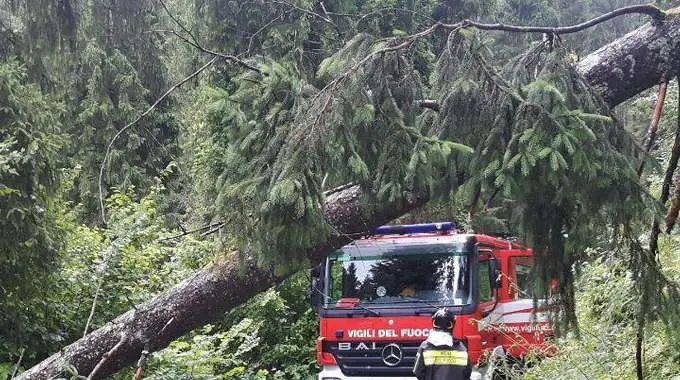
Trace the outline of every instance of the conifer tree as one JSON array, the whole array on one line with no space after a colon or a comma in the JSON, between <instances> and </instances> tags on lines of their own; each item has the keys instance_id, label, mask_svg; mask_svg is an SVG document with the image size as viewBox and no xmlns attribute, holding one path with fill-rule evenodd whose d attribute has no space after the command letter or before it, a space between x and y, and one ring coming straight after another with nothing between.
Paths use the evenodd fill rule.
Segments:
<instances>
[{"instance_id":1,"label":"conifer tree","mask_svg":"<svg viewBox=\"0 0 680 380\"><path fill-rule=\"evenodd\" d=\"M36 85L27 83L28 73L17 61L0 62L0 307L3 311L0 315L0 333L3 337L3 343L0 347L0 360L4 361L6 352L17 352L29 342L44 341L42 327L31 323L27 306L32 298L40 292L47 274L51 273L57 264L57 251L62 243L60 231L55 224L55 215L52 206L56 201L55 194L58 183L58 169L64 164L58 153L65 143L65 136L60 132L59 116L63 110L61 106L48 96L44 95ZM35 350L46 350L43 345Z\"/></svg>"},{"instance_id":2,"label":"conifer tree","mask_svg":"<svg viewBox=\"0 0 680 380\"><path fill-rule=\"evenodd\" d=\"M145 110L167 89L166 65L163 60L163 37L151 32L161 26L157 15L148 11L154 9L152 1L120 1L110 2L88 1L83 4L79 30L80 38L77 60L70 69L74 79L66 82L69 90L65 97L70 107L70 133L74 136L73 153L82 169L74 199L83 204L83 215L88 220L98 219L100 198L98 183L100 168L104 166L102 182L104 198L112 185L118 189L137 188L143 193L177 156L177 126L171 115L167 113L167 104L159 105L155 111L135 127L127 129L114 141L114 137L122 128ZM109 155L105 157L109 144L113 145Z\"/></svg>"}]
</instances>

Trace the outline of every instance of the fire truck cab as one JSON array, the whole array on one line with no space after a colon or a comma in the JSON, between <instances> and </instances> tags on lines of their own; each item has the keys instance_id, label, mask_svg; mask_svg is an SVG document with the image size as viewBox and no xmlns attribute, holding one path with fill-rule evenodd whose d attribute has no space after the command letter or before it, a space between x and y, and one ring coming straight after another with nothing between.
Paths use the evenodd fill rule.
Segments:
<instances>
[{"instance_id":1,"label":"fire truck cab","mask_svg":"<svg viewBox=\"0 0 680 380\"><path fill-rule=\"evenodd\" d=\"M432 315L439 307L447 307L457 315L453 335L464 342L474 364L500 346L507 355L520 358L533 348L546 351L545 337L554 333L548 315L539 302L538 311L533 299L531 276L533 251L510 241L486 235L457 233L455 223L440 223L379 227L373 235L355 241L330 255L324 264L315 269L312 284L320 317L320 333L316 343L317 361L322 368L318 380L414 379L412 372L418 347L430 332Z\"/></svg>"}]
</instances>

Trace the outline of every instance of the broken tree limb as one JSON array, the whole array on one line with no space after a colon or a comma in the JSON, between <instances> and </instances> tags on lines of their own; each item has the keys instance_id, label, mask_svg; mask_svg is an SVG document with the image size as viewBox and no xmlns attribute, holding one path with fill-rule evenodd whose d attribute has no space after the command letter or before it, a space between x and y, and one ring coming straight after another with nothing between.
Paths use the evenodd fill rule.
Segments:
<instances>
[{"instance_id":1,"label":"broken tree limb","mask_svg":"<svg viewBox=\"0 0 680 380\"><path fill-rule=\"evenodd\" d=\"M666 224L666 233L671 233L676 223L678 216L680 212L680 177L675 183L675 193L670 206L665 220Z\"/></svg>"},{"instance_id":2,"label":"broken tree limb","mask_svg":"<svg viewBox=\"0 0 680 380\"><path fill-rule=\"evenodd\" d=\"M664 204L669 199L670 193L670 189L674 174L677 168L680 157L680 118L678 118L674 142L671 151L671 156L664 177L660 199ZM680 85L678 88L678 109L680 112ZM678 187L676 185L676 192L678 191Z\"/></svg>"},{"instance_id":3,"label":"broken tree limb","mask_svg":"<svg viewBox=\"0 0 680 380\"><path fill-rule=\"evenodd\" d=\"M646 139L645 149L637 171L638 178L642 175L645 160L650 151L655 139L665 99L667 88L667 82L664 78L659 87L659 91L655 108L651 120ZM646 325L646 312L648 308L648 302L646 297L642 297L637 317L636 348L636 352L635 356L636 362L636 374L638 380L642 380L644 376L643 349L645 327ZM655 219L652 225L649 247L651 256L656 256L658 252L658 238L661 231L659 221ZM668 166L666 173L671 172L671 177L666 176L663 187L662 193L660 199L661 203L665 203L668 197L668 192L667 190L670 186L670 180L678 162L671 159ZM644 283L641 285L644 289L647 285Z\"/></svg>"},{"instance_id":4,"label":"broken tree limb","mask_svg":"<svg viewBox=\"0 0 680 380\"><path fill-rule=\"evenodd\" d=\"M644 169L644 165L646 157L650 152L656 138L659 122L662 115L668 84L667 80L663 79L659 86L659 90L656 105L654 109L647 135L644 152L637 171L638 178L640 177Z\"/></svg>"},{"instance_id":5,"label":"broken tree limb","mask_svg":"<svg viewBox=\"0 0 680 380\"><path fill-rule=\"evenodd\" d=\"M127 331L123 331L120 339L118 343L109 351L104 354L101 359L90 373L87 380L92 380L96 375L101 367L105 364L108 359L112 356L124 345L127 338Z\"/></svg>"},{"instance_id":6,"label":"broken tree limb","mask_svg":"<svg viewBox=\"0 0 680 380\"><path fill-rule=\"evenodd\" d=\"M666 200L670 191L670 184L671 182L680 157L680 114L677 117L677 127L674 142L671 153L669 168L666 172L662 189L662 196L666 193ZM677 177L675 184L675 189L673 198L665 219L666 233L670 234L677 220L678 215L680 212L680 177ZM678 110L680 113L680 84L678 87ZM670 169L670 165L673 165L673 170ZM680 75L677 79L680 80Z\"/></svg>"},{"instance_id":7,"label":"broken tree limb","mask_svg":"<svg viewBox=\"0 0 680 380\"><path fill-rule=\"evenodd\" d=\"M241 258L237 253L229 253L176 286L128 312L61 350L21 375L20 379L48 379L58 375L66 364L73 365L80 374L89 374L106 353L118 343L123 332L129 332L126 341L98 370L95 377L104 377L134 363L147 343L151 352L164 348L172 341L196 328L220 318L224 313L245 302L253 296L282 281L283 277L276 277L271 270L258 267L252 257ZM677 59L678 49L669 49L680 43L680 18L670 14L665 23L657 28L647 25L615 41L585 58L577 67L591 85L595 87L612 106L658 83L667 68L669 61ZM375 227L399 216L426 202L427 195L407 197L402 204L373 204L365 192L358 185L348 187L327 196L324 209L327 220L338 232L321 240L306 253L311 264L318 263L336 248L350 241L352 235Z\"/></svg>"}]
</instances>

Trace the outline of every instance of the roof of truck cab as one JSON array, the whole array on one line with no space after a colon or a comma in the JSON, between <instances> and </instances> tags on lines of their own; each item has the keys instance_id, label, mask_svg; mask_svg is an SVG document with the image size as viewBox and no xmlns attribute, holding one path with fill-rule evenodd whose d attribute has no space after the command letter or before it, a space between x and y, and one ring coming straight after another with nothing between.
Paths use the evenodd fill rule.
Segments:
<instances>
[{"instance_id":1,"label":"roof of truck cab","mask_svg":"<svg viewBox=\"0 0 680 380\"><path fill-rule=\"evenodd\" d=\"M382 235L368 236L357 240L345 246L346 247L359 245L364 247L374 245L409 245L430 244L465 243L473 239L479 244L490 248L505 249L525 249L525 247L512 241L484 234L439 233L420 233L416 234L406 234Z\"/></svg>"}]
</instances>

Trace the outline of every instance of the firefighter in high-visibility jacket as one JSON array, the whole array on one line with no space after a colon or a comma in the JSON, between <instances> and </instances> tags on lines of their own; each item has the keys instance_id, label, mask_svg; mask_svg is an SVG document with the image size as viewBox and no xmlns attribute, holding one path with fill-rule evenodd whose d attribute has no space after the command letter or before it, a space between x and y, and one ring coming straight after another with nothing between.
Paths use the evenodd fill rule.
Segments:
<instances>
[{"instance_id":1,"label":"firefighter in high-visibility jacket","mask_svg":"<svg viewBox=\"0 0 680 380\"><path fill-rule=\"evenodd\" d=\"M453 313L449 310L441 308L432 316L433 326L428 337L419 347L413 372L418 380L466 380L470 379L472 369L467 350L464 344L452 336L452 331L455 321Z\"/></svg>"}]
</instances>

